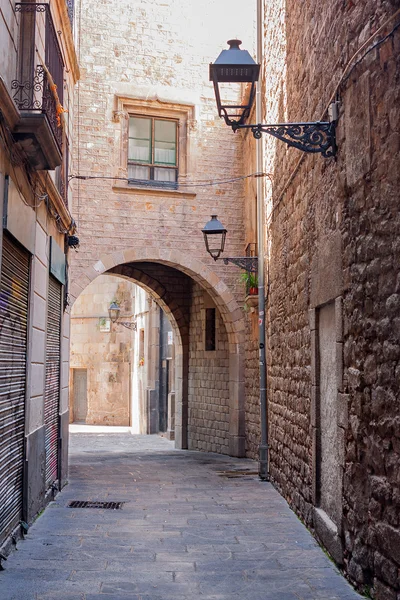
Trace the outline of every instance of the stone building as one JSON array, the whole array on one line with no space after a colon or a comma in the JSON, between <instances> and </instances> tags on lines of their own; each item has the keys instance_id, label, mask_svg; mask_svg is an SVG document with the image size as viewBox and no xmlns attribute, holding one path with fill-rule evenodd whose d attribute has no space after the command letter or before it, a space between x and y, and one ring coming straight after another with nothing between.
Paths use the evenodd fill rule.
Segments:
<instances>
[{"instance_id":1,"label":"stone building","mask_svg":"<svg viewBox=\"0 0 400 600\"><path fill-rule=\"evenodd\" d=\"M241 139L225 129L216 114L213 89L208 80L207 65L220 50L222 41L231 35L236 19L234 9L227 14L224 6L211 0L200 3L158 2L122 0L119 5L82 0L76 4L79 17L79 48L82 72L76 95L75 131L79 141L79 155L73 165L76 196L74 205L81 243L80 251L73 255L71 297L76 300L100 274L123 276L143 288L166 314L172 326L175 345L175 381L171 387L175 394L175 439L177 447L215 451L243 457L245 452L244 363L245 322L242 309L244 290L235 267L214 261L207 255L201 231L216 206L230 233L226 252L241 256L244 251L243 209L245 190L243 181L244 169L240 151ZM254 10L241 19L246 43L253 44ZM230 100L237 101L238 95L232 91Z\"/></svg>"},{"instance_id":2,"label":"stone building","mask_svg":"<svg viewBox=\"0 0 400 600\"><path fill-rule=\"evenodd\" d=\"M69 3L59 0L44 3L0 1L0 210L2 222L0 249L1 262L0 283L0 546L3 554L7 551L11 534L18 538L21 520L29 523L67 479L69 324L67 286L67 252L75 226L69 207L72 199L71 190L68 186L68 167L73 149L72 138L73 89L79 73L73 38L73 15Z\"/></svg>"},{"instance_id":3,"label":"stone building","mask_svg":"<svg viewBox=\"0 0 400 600\"><path fill-rule=\"evenodd\" d=\"M70 353L70 422L92 425L130 426L132 432L141 434L163 432L173 437L174 411L174 355L173 332L163 312L144 290L130 281L111 275L101 275L86 287L74 304L71 312ZM114 323L110 317L109 308L114 302L120 307L120 315Z\"/></svg>"},{"instance_id":4,"label":"stone building","mask_svg":"<svg viewBox=\"0 0 400 600\"><path fill-rule=\"evenodd\" d=\"M272 185L266 184L268 297L268 381L270 469L273 482L352 580L378 600L397 600L400 589L400 426L399 415L400 389L399 187L400 91L400 15L397 0L356 2L280 0L264 4L263 118L266 123L327 120L327 109L333 98L341 102L337 133L338 154L335 160L303 153L265 135L265 172L272 175ZM257 456L257 411L249 403L247 429L253 433L248 446L249 456Z\"/></svg>"},{"instance_id":5,"label":"stone building","mask_svg":"<svg viewBox=\"0 0 400 600\"><path fill-rule=\"evenodd\" d=\"M100 425L130 426L132 406L131 398L134 339L134 331L111 322L108 310L111 303L116 302L121 308L121 318L126 322L132 321L135 298L134 283L108 275L102 275L87 287L75 303L71 312L70 377L70 422Z\"/></svg>"},{"instance_id":6,"label":"stone building","mask_svg":"<svg viewBox=\"0 0 400 600\"><path fill-rule=\"evenodd\" d=\"M397 0L309 2L281 0L264 4L263 119L267 122L325 121L331 100L340 101L336 160L307 155L265 136L267 274L269 442L271 479L352 580L380 599L397 600L399 560L399 286L398 263L399 17ZM257 457L259 437L257 313L243 313L244 291L234 267L214 262L206 255L200 231L215 208L228 230L226 257L254 251L256 224L254 179L238 179L255 172L254 141L250 134L229 131L218 119L207 67L237 30L237 11L210 0L201 3L122 1L117 6L82 0L79 5L79 40L83 74L76 98L75 124L80 156L74 164L77 216L82 250L73 257L71 295L74 300L101 274L121 275L142 287L168 315L175 337L176 446ZM243 45L252 51L254 11L239 4ZM231 89L230 101L238 100Z\"/></svg>"}]
</instances>

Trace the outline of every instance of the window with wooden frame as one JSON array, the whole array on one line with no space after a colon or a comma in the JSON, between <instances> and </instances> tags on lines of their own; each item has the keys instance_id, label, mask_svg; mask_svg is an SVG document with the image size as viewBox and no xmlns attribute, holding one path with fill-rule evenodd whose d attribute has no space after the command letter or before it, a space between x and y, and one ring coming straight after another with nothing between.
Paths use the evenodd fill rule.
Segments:
<instances>
[{"instance_id":1,"label":"window with wooden frame","mask_svg":"<svg viewBox=\"0 0 400 600\"><path fill-rule=\"evenodd\" d=\"M157 117L129 115L128 152L128 179L133 182L146 183L152 185L164 185L176 187L178 179L178 120L165 119Z\"/></svg>"}]
</instances>

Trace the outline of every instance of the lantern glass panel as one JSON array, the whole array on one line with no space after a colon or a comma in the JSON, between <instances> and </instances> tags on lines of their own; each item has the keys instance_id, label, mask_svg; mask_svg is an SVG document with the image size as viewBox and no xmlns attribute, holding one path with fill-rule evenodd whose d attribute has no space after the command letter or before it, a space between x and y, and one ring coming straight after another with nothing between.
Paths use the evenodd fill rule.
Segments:
<instances>
[{"instance_id":1,"label":"lantern glass panel","mask_svg":"<svg viewBox=\"0 0 400 600\"><path fill-rule=\"evenodd\" d=\"M215 259L217 259L223 251L225 244L226 232L221 233L206 233L204 234L206 246L207 250L211 256Z\"/></svg>"},{"instance_id":2,"label":"lantern glass panel","mask_svg":"<svg viewBox=\"0 0 400 600\"><path fill-rule=\"evenodd\" d=\"M118 304L114 302L112 302L108 310L111 322L115 323L118 319L120 314L120 308Z\"/></svg>"}]
</instances>

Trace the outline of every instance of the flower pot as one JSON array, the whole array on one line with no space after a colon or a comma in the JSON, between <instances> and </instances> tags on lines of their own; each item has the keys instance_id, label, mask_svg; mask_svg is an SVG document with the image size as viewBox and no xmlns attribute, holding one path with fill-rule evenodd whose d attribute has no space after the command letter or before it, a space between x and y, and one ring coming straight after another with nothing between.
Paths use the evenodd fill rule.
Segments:
<instances>
[{"instance_id":1,"label":"flower pot","mask_svg":"<svg viewBox=\"0 0 400 600\"><path fill-rule=\"evenodd\" d=\"M258 295L258 287L249 287L248 291L248 295Z\"/></svg>"}]
</instances>

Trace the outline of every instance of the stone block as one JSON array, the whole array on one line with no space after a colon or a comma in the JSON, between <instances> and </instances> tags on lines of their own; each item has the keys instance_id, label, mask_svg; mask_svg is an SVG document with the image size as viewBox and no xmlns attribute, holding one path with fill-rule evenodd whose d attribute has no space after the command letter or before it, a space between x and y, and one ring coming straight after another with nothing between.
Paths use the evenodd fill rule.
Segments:
<instances>
[{"instance_id":1,"label":"stone block","mask_svg":"<svg viewBox=\"0 0 400 600\"><path fill-rule=\"evenodd\" d=\"M339 392L343 392L343 377L344 373L343 354L343 343L336 343L336 369L337 387Z\"/></svg>"},{"instance_id":2,"label":"stone block","mask_svg":"<svg viewBox=\"0 0 400 600\"><path fill-rule=\"evenodd\" d=\"M323 305L342 295L343 283L342 254L342 243L340 231L335 231L329 237L319 240L316 253L312 261L311 268L311 282L310 303L312 308Z\"/></svg>"},{"instance_id":3,"label":"stone block","mask_svg":"<svg viewBox=\"0 0 400 600\"><path fill-rule=\"evenodd\" d=\"M336 341L342 343L343 341L343 301L342 297L335 298L335 313L336 335Z\"/></svg>"},{"instance_id":4,"label":"stone block","mask_svg":"<svg viewBox=\"0 0 400 600\"><path fill-rule=\"evenodd\" d=\"M244 458L246 450L245 447L245 443L246 441L244 436L235 436L229 435L229 455L233 457Z\"/></svg>"},{"instance_id":5,"label":"stone block","mask_svg":"<svg viewBox=\"0 0 400 600\"><path fill-rule=\"evenodd\" d=\"M313 515L314 526L317 536L333 558L337 564L341 565L343 562L343 554L342 541L339 534L337 526L333 522L323 510L319 508L314 508Z\"/></svg>"},{"instance_id":6,"label":"stone block","mask_svg":"<svg viewBox=\"0 0 400 600\"><path fill-rule=\"evenodd\" d=\"M315 308L308 310L309 320L309 324L311 332L312 331L317 330L318 327L317 322L317 312Z\"/></svg>"},{"instance_id":7,"label":"stone block","mask_svg":"<svg viewBox=\"0 0 400 600\"><path fill-rule=\"evenodd\" d=\"M32 397L37 397L43 395L44 391L45 379L45 368L43 364L31 364L30 373L30 393Z\"/></svg>"},{"instance_id":8,"label":"stone block","mask_svg":"<svg viewBox=\"0 0 400 600\"><path fill-rule=\"evenodd\" d=\"M44 506L45 492L45 428L43 424L42 426L28 434L26 438L26 457L24 463L24 509L25 519L29 524L33 519Z\"/></svg>"},{"instance_id":9,"label":"stone block","mask_svg":"<svg viewBox=\"0 0 400 600\"><path fill-rule=\"evenodd\" d=\"M337 400L337 422L338 426L346 430L349 424L349 394L338 393Z\"/></svg>"}]
</instances>

